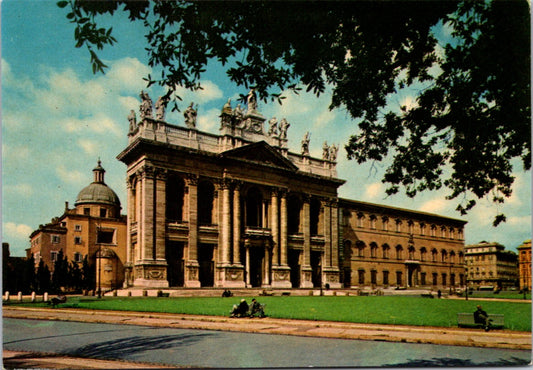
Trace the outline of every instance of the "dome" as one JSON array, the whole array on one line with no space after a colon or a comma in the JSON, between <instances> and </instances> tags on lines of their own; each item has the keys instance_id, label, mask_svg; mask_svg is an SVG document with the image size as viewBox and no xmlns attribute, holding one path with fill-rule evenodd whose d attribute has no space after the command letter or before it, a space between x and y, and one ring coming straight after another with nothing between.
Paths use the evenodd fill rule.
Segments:
<instances>
[{"instance_id":1,"label":"dome","mask_svg":"<svg viewBox=\"0 0 533 370\"><path fill-rule=\"evenodd\" d=\"M120 201L118 197L115 192L104 183L98 183L94 182L80 191L77 197L76 202L76 206L82 204L94 203L103 204L120 207Z\"/></svg>"},{"instance_id":2,"label":"dome","mask_svg":"<svg viewBox=\"0 0 533 370\"><path fill-rule=\"evenodd\" d=\"M94 181L89 185L80 191L77 197L75 205L77 206L81 204L102 204L120 207L120 200L113 190L105 184L104 179L105 170L101 165L101 161L98 159L97 166L93 169L94 177Z\"/></svg>"}]
</instances>

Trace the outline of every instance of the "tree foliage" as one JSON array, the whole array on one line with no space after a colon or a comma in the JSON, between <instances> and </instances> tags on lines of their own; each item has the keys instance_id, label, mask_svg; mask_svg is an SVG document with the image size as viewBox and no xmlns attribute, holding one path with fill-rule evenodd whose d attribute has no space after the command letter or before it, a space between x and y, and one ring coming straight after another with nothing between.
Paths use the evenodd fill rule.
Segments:
<instances>
[{"instance_id":1,"label":"tree foliage","mask_svg":"<svg viewBox=\"0 0 533 370\"><path fill-rule=\"evenodd\" d=\"M132 22L139 22L145 27L146 45L149 66L162 70L159 79L148 74L146 83L166 86L168 98L181 86L193 90L201 89L200 80L208 62L214 59L225 66L228 78L247 89L253 86L261 99L282 101L284 91L300 92L301 88L320 96L328 85L333 88L330 109L344 108L351 117L360 121L359 128L345 146L348 157L359 162L380 161L392 155L392 161L382 181L389 184L387 194L394 194L403 186L408 196L415 196L419 191L449 188L449 199L461 198L457 210L464 214L476 204L476 199L491 196L493 202L500 203L510 196L513 180L511 159L521 158L524 169L530 169L530 9L526 0L492 1L412 1L286 2L260 1L249 2L197 1L69 1L58 1L60 8L68 8L67 18L74 24L76 47L88 47L94 73L106 68L95 51L116 42L111 28L98 27L99 15L125 12ZM409 87L421 87L416 106L395 110L386 105L391 95ZM435 25L452 30L449 40L439 39L434 35ZM497 215L495 225L505 219L505 215Z\"/></svg>"}]
</instances>

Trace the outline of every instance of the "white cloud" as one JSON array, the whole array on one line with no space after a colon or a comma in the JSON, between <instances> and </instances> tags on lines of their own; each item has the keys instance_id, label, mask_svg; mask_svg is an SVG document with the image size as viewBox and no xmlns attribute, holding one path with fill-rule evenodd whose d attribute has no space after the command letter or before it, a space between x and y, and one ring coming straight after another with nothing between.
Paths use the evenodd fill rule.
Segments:
<instances>
[{"instance_id":1,"label":"white cloud","mask_svg":"<svg viewBox=\"0 0 533 370\"><path fill-rule=\"evenodd\" d=\"M29 238L29 237L33 230L30 226L23 224L17 224L12 222L8 222L3 224L3 230L8 239L25 238Z\"/></svg>"},{"instance_id":2,"label":"white cloud","mask_svg":"<svg viewBox=\"0 0 533 370\"><path fill-rule=\"evenodd\" d=\"M220 109L214 108L205 112L198 116L198 120L197 125L200 130L215 133L218 128L220 120L219 117L220 113Z\"/></svg>"},{"instance_id":3,"label":"white cloud","mask_svg":"<svg viewBox=\"0 0 533 370\"><path fill-rule=\"evenodd\" d=\"M78 145L82 148L84 152L90 155L96 154L98 150L98 146L96 142L92 140L86 139L82 139L78 140Z\"/></svg>"},{"instance_id":4,"label":"white cloud","mask_svg":"<svg viewBox=\"0 0 533 370\"><path fill-rule=\"evenodd\" d=\"M60 179L64 182L70 183L81 184L85 181L85 177L80 171L74 170L68 170L65 166L61 164L56 168L56 172Z\"/></svg>"},{"instance_id":5,"label":"white cloud","mask_svg":"<svg viewBox=\"0 0 533 370\"><path fill-rule=\"evenodd\" d=\"M441 198L437 198L428 201L423 204L422 205L419 209L420 211L432 213L437 213L441 212L446 209L447 205L447 201Z\"/></svg>"},{"instance_id":6,"label":"white cloud","mask_svg":"<svg viewBox=\"0 0 533 370\"><path fill-rule=\"evenodd\" d=\"M328 109L326 109L321 112L316 118L313 124L312 128L315 129L321 127L323 127L329 125L335 120L336 116L335 112Z\"/></svg>"},{"instance_id":7,"label":"white cloud","mask_svg":"<svg viewBox=\"0 0 533 370\"><path fill-rule=\"evenodd\" d=\"M124 89L131 91L136 91L144 87L145 84L142 78L150 73L151 69L142 63L137 59L128 57L111 63L108 73L106 75L113 87Z\"/></svg>"},{"instance_id":8,"label":"white cloud","mask_svg":"<svg viewBox=\"0 0 533 370\"><path fill-rule=\"evenodd\" d=\"M383 195L383 184L381 183L374 183L367 185L365 188L364 200L373 199L377 198L378 196Z\"/></svg>"},{"instance_id":9,"label":"white cloud","mask_svg":"<svg viewBox=\"0 0 533 370\"><path fill-rule=\"evenodd\" d=\"M27 197L33 194L33 189L32 185L25 183L20 183L22 184L12 185L7 185L3 186L3 190L4 196L10 197L11 196L18 196Z\"/></svg>"},{"instance_id":10,"label":"white cloud","mask_svg":"<svg viewBox=\"0 0 533 370\"><path fill-rule=\"evenodd\" d=\"M514 226L526 228L530 228L531 226L531 220L532 222L531 216L512 216L507 219L507 223L512 226Z\"/></svg>"}]
</instances>

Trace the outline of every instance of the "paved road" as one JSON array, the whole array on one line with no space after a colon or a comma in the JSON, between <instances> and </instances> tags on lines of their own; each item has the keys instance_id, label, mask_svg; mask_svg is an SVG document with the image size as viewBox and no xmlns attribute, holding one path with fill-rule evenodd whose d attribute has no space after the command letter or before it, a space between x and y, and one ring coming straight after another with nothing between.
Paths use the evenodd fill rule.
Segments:
<instances>
[{"instance_id":1,"label":"paved road","mask_svg":"<svg viewBox=\"0 0 533 370\"><path fill-rule=\"evenodd\" d=\"M404 343L395 343L339 339L312 338L292 336L167 328L125 325L16 319L3 318L3 344L6 351L31 351L57 353L73 356L123 360L179 366L210 367L332 367L342 366L359 367L384 366L498 366L527 365L531 358L531 351Z\"/></svg>"}]
</instances>

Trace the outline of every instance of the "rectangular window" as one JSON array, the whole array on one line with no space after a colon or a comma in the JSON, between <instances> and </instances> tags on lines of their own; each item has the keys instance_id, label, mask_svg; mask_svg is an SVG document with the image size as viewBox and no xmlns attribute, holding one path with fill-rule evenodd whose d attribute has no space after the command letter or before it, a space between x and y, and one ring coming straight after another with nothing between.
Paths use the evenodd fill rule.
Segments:
<instances>
[{"instance_id":1,"label":"rectangular window","mask_svg":"<svg viewBox=\"0 0 533 370\"><path fill-rule=\"evenodd\" d=\"M365 277L364 278L365 273L364 270L360 270L359 269L358 274L359 285L364 285Z\"/></svg>"},{"instance_id":2,"label":"rectangular window","mask_svg":"<svg viewBox=\"0 0 533 370\"><path fill-rule=\"evenodd\" d=\"M74 255L74 261L77 262L81 262L83 261L83 257L81 253L80 252L76 252Z\"/></svg>"},{"instance_id":3,"label":"rectangular window","mask_svg":"<svg viewBox=\"0 0 533 370\"><path fill-rule=\"evenodd\" d=\"M56 235L52 235L52 243L60 243L60 236Z\"/></svg>"},{"instance_id":4,"label":"rectangular window","mask_svg":"<svg viewBox=\"0 0 533 370\"><path fill-rule=\"evenodd\" d=\"M85 215L89 216L90 214L90 208L87 207L83 209L83 211L84 215Z\"/></svg>"},{"instance_id":5,"label":"rectangular window","mask_svg":"<svg viewBox=\"0 0 533 370\"><path fill-rule=\"evenodd\" d=\"M423 272L421 274L421 285L426 285L426 274L427 273Z\"/></svg>"},{"instance_id":6,"label":"rectangular window","mask_svg":"<svg viewBox=\"0 0 533 370\"><path fill-rule=\"evenodd\" d=\"M389 283L389 271L383 271L383 285L388 285Z\"/></svg>"},{"instance_id":7,"label":"rectangular window","mask_svg":"<svg viewBox=\"0 0 533 370\"><path fill-rule=\"evenodd\" d=\"M74 239L75 244L79 244L78 245L82 243L82 238L78 236L77 235Z\"/></svg>"},{"instance_id":8,"label":"rectangular window","mask_svg":"<svg viewBox=\"0 0 533 370\"><path fill-rule=\"evenodd\" d=\"M97 233L97 243L102 244L115 244L114 239L115 234L115 230L111 229L99 229Z\"/></svg>"},{"instance_id":9,"label":"rectangular window","mask_svg":"<svg viewBox=\"0 0 533 370\"><path fill-rule=\"evenodd\" d=\"M437 282L438 275L437 273L433 273L432 276L433 280L432 285L434 285L434 286L438 285L438 280Z\"/></svg>"},{"instance_id":10,"label":"rectangular window","mask_svg":"<svg viewBox=\"0 0 533 370\"><path fill-rule=\"evenodd\" d=\"M371 273L371 284L377 284L377 272L376 270L372 270Z\"/></svg>"},{"instance_id":11,"label":"rectangular window","mask_svg":"<svg viewBox=\"0 0 533 370\"><path fill-rule=\"evenodd\" d=\"M100 208L100 217L106 217L107 213L107 209L104 208Z\"/></svg>"},{"instance_id":12,"label":"rectangular window","mask_svg":"<svg viewBox=\"0 0 533 370\"><path fill-rule=\"evenodd\" d=\"M401 271L397 271L396 274L396 282L397 286L402 286L402 273Z\"/></svg>"},{"instance_id":13,"label":"rectangular window","mask_svg":"<svg viewBox=\"0 0 533 370\"><path fill-rule=\"evenodd\" d=\"M445 286L447 285L447 275L446 273L442 273L442 285Z\"/></svg>"},{"instance_id":14,"label":"rectangular window","mask_svg":"<svg viewBox=\"0 0 533 370\"><path fill-rule=\"evenodd\" d=\"M58 253L57 251L51 251L51 261L53 262L57 261Z\"/></svg>"},{"instance_id":15,"label":"rectangular window","mask_svg":"<svg viewBox=\"0 0 533 370\"><path fill-rule=\"evenodd\" d=\"M75 225L75 231L82 231L82 226L80 225Z\"/></svg>"}]
</instances>

